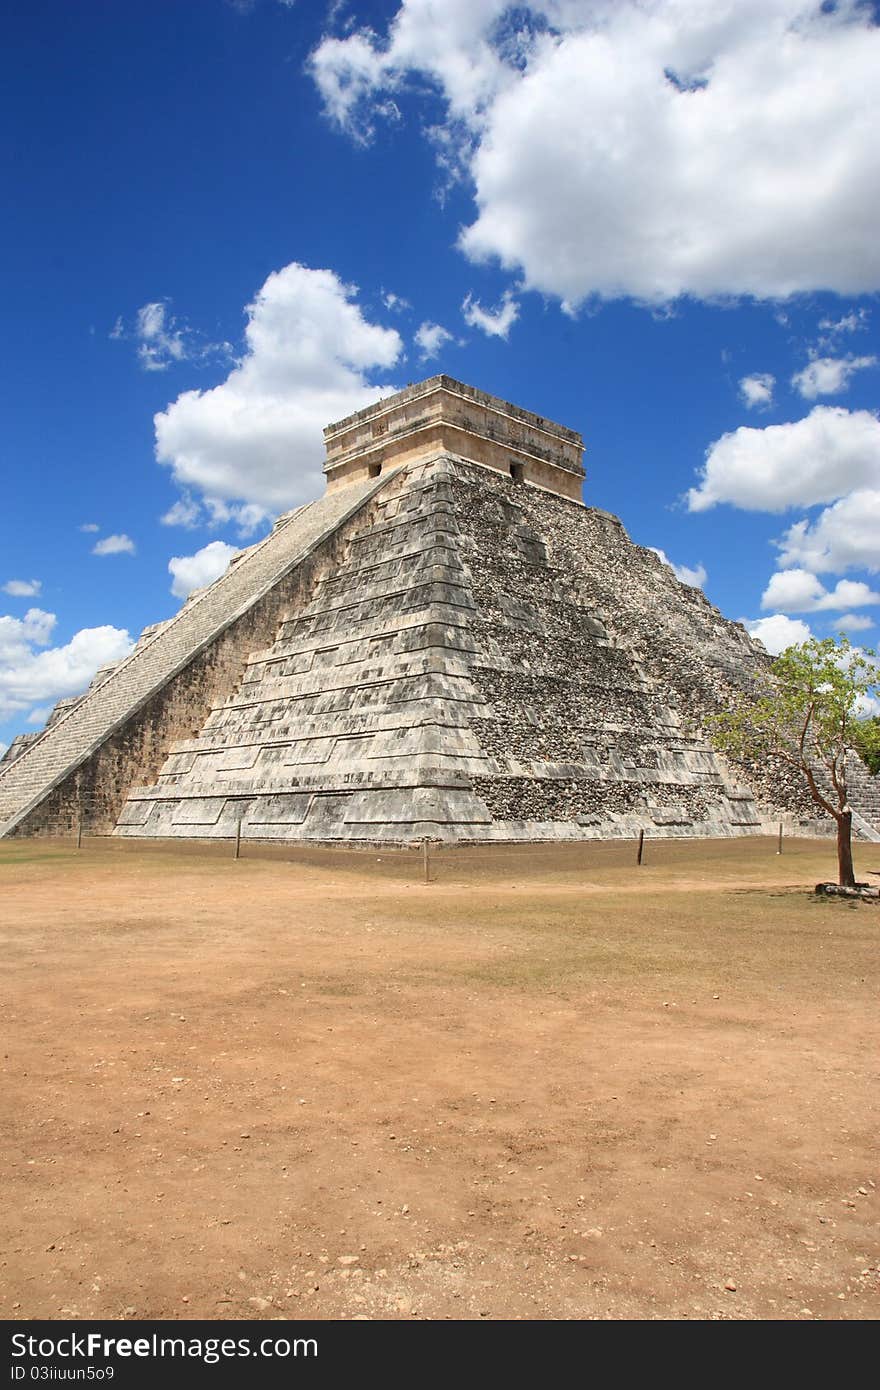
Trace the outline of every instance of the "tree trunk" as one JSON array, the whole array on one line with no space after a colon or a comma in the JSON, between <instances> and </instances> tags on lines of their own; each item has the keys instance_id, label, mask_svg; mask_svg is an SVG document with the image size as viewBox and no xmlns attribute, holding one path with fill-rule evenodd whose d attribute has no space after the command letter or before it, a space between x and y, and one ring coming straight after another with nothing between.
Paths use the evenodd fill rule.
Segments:
<instances>
[{"instance_id":1,"label":"tree trunk","mask_svg":"<svg viewBox=\"0 0 880 1390\"><path fill-rule=\"evenodd\" d=\"M851 837L852 833L852 811L846 810L837 814L837 841L839 885L845 887L854 887L856 882L854 872Z\"/></svg>"}]
</instances>

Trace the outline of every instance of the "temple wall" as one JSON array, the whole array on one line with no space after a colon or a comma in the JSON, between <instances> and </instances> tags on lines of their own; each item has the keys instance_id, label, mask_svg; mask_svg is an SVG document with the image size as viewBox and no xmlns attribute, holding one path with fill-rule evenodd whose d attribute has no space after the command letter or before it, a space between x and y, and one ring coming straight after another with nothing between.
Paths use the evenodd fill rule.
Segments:
<instances>
[{"instance_id":1,"label":"temple wall","mask_svg":"<svg viewBox=\"0 0 880 1390\"><path fill-rule=\"evenodd\" d=\"M385 399L368 409L326 430L328 492L442 450L482 464L510 476L512 463L518 466L522 479L578 500L584 476L581 460L584 447L578 434L448 378L439 377Z\"/></svg>"}]
</instances>

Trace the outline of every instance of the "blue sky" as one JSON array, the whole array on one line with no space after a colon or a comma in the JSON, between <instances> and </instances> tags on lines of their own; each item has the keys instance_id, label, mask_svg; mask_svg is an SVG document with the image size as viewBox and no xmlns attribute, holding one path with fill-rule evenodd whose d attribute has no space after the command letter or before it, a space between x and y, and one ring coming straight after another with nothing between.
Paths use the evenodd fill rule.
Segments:
<instances>
[{"instance_id":1,"label":"blue sky","mask_svg":"<svg viewBox=\"0 0 880 1390\"><path fill-rule=\"evenodd\" d=\"M190 587L210 581L237 548L262 536L275 513L320 492L321 426L387 391L441 370L581 431L587 444L585 501L620 514L634 540L659 549L730 618L747 620L771 647L843 627L873 645L880 613L880 284L878 108L880 37L874 5L773 0L549 0L511 7L500 0L392 0L330 4L280 0L105 3L17 0L7 7L2 83L5 214L0 226L5 332L0 660L0 743L39 724L54 700L83 688L98 665L121 656L144 625L171 615Z\"/></svg>"}]
</instances>

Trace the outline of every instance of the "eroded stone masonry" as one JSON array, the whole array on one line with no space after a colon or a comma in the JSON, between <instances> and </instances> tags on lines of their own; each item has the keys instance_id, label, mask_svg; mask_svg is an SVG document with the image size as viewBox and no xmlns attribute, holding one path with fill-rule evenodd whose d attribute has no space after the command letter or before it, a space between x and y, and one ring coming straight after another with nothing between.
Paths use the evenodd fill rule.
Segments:
<instances>
[{"instance_id":1,"label":"eroded stone masonry","mask_svg":"<svg viewBox=\"0 0 880 1390\"><path fill-rule=\"evenodd\" d=\"M581 440L574 432L444 377L435 377L327 429L329 490L322 500L280 519L271 536L248 551L167 623L146 631L131 657L99 675L84 698L64 704L43 734L10 751L0 769L0 834L35 834L70 829L84 804L96 830L132 837L232 837L253 839L409 843L416 839L528 841L630 836L643 827L652 835L723 836L755 832L783 819L790 829L824 830L802 786L780 766L732 765L711 751L704 718L753 681L768 661L765 651L652 553L631 543L617 518L580 504ZM855 774L855 799L869 828L880 832L880 814L868 777Z\"/></svg>"}]
</instances>

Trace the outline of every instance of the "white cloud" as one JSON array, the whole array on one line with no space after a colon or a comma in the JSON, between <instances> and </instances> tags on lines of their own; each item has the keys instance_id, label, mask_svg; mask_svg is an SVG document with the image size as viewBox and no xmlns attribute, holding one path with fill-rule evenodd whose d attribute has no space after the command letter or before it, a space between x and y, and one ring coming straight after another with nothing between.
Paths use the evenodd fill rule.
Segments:
<instances>
[{"instance_id":1,"label":"white cloud","mask_svg":"<svg viewBox=\"0 0 880 1390\"><path fill-rule=\"evenodd\" d=\"M507 68L488 40L491 27L508 4L506 0L412 0L403 0L393 22L387 45L369 28L358 29L342 39L326 37L311 56L311 70L330 118L361 143L370 140L375 130L375 117L399 118L399 108L394 98L406 84L408 72L423 72L439 87L448 103L453 120L472 124L503 85Z\"/></svg>"},{"instance_id":2,"label":"white cloud","mask_svg":"<svg viewBox=\"0 0 880 1390\"><path fill-rule=\"evenodd\" d=\"M172 314L167 301L151 301L140 307L131 327L127 328L123 317L118 317L109 335L112 340L133 340L137 346L137 356L144 370L153 372L165 370L174 364L189 361L204 363L213 359L231 357L231 344L224 342L210 342L200 333Z\"/></svg>"},{"instance_id":3,"label":"white cloud","mask_svg":"<svg viewBox=\"0 0 880 1390\"><path fill-rule=\"evenodd\" d=\"M3 584L3 591L12 597L34 597L39 595L42 587L41 581L36 579L26 580L12 579Z\"/></svg>"},{"instance_id":4,"label":"white cloud","mask_svg":"<svg viewBox=\"0 0 880 1390\"><path fill-rule=\"evenodd\" d=\"M780 571L773 575L762 597L761 607L787 613L855 608L880 603L880 593L873 591L863 581L840 580L832 591L828 591L814 574L802 568L792 568Z\"/></svg>"},{"instance_id":5,"label":"white cloud","mask_svg":"<svg viewBox=\"0 0 880 1390\"><path fill-rule=\"evenodd\" d=\"M160 518L161 524L168 526L179 526L189 529L194 529L200 524L202 516L202 508L200 502L187 493L176 501Z\"/></svg>"},{"instance_id":6,"label":"white cloud","mask_svg":"<svg viewBox=\"0 0 880 1390\"><path fill-rule=\"evenodd\" d=\"M186 493L159 518L162 525L177 526L192 530L201 526L219 527L231 524L236 525L240 537L250 536L264 523L268 520L269 514L262 505L251 503L230 503L220 498L212 497L197 500L190 493Z\"/></svg>"},{"instance_id":7,"label":"white cloud","mask_svg":"<svg viewBox=\"0 0 880 1390\"><path fill-rule=\"evenodd\" d=\"M824 585L813 575L803 569L793 568L774 574L762 596L761 605L763 609L775 609L788 612L799 612L810 611L815 605L816 599L825 593Z\"/></svg>"},{"instance_id":8,"label":"white cloud","mask_svg":"<svg viewBox=\"0 0 880 1390\"><path fill-rule=\"evenodd\" d=\"M856 488L880 484L880 421L867 410L850 412L841 407L815 406L808 416L797 422L758 428L744 426L723 436L709 447L700 483L686 494L690 511L703 511L725 501L743 509L776 512L798 505L807 506L831 501Z\"/></svg>"},{"instance_id":9,"label":"white cloud","mask_svg":"<svg viewBox=\"0 0 880 1390\"><path fill-rule=\"evenodd\" d=\"M708 577L705 567L700 563L694 568L673 563L662 549L651 547L647 547L659 557L664 564L671 568L681 583L693 587L700 588L704 587Z\"/></svg>"},{"instance_id":10,"label":"white cloud","mask_svg":"<svg viewBox=\"0 0 880 1390\"><path fill-rule=\"evenodd\" d=\"M173 317L168 314L166 304L157 301L143 305L137 313L136 334L139 343L138 357L146 371L164 370L172 363L184 360L187 355L183 332Z\"/></svg>"},{"instance_id":11,"label":"white cloud","mask_svg":"<svg viewBox=\"0 0 880 1390\"><path fill-rule=\"evenodd\" d=\"M880 604L880 593L873 591L865 582L840 579L834 589L823 595L816 604L816 610L853 608L869 605Z\"/></svg>"},{"instance_id":12,"label":"white cloud","mask_svg":"<svg viewBox=\"0 0 880 1390\"><path fill-rule=\"evenodd\" d=\"M793 619L781 614L774 615L752 621L745 620L745 626L750 635L760 640L771 655L777 655L788 647L807 641L812 635L809 625L798 619Z\"/></svg>"},{"instance_id":13,"label":"white cloud","mask_svg":"<svg viewBox=\"0 0 880 1390\"><path fill-rule=\"evenodd\" d=\"M320 92L328 115L359 142L364 143L372 137L374 127L371 119L364 115L356 122L354 113L364 107L368 97L383 89L386 93L399 85L388 73L383 76L383 62L381 54L374 49L372 30L352 34L345 39L325 38L311 58L311 70ZM380 113L388 110L387 101L376 105Z\"/></svg>"},{"instance_id":14,"label":"white cloud","mask_svg":"<svg viewBox=\"0 0 880 1390\"><path fill-rule=\"evenodd\" d=\"M760 373L741 378L739 382L740 395L747 408L766 408L773 404L773 391L775 384L775 376L769 373Z\"/></svg>"},{"instance_id":15,"label":"white cloud","mask_svg":"<svg viewBox=\"0 0 880 1390\"><path fill-rule=\"evenodd\" d=\"M401 0L386 35L363 28L322 42L312 56L312 72L331 119L365 141L383 113L399 119L402 90L441 94L447 119L431 126L442 162L465 166L475 189L476 215L459 240L469 258L495 260L522 276L524 285L574 305L588 297L629 297L652 304L688 295L704 298L737 295L776 299L818 288L848 295L869 292L880 286L880 241L874 232L880 160L876 132L880 34L870 6L847 0L826 7L810 0L542 0L518 6L499 0Z\"/></svg>"},{"instance_id":16,"label":"white cloud","mask_svg":"<svg viewBox=\"0 0 880 1390\"><path fill-rule=\"evenodd\" d=\"M79 526L79 531L86 533L96 533L100 531L100 526L95 523L85 523Z\"/></svg>"},{"instance_id":17,"label":"white cloud","mask_svg":"<svg viewBox=\"0 0 880 1390\"><path fill-rule=\"evenodd\" d=\"M0 617L0 718L8 718L36 704L52 703L63 696L73 695L85 690L97 669L126 655L132 644L128 632L109 626L80 630L65 644L54 648L49 646L57 621L55 615L38 609L30 609L21 620L6 616Z\"/></svg>"},{"instance_id":18,"label":"white cloud","mask_svg":"<svg viewBox=\"0 0 880 1390\"><path fill-rule=\"evenodd\" d=\"M167 565L172 578L171 593L178 597L185 598L194 590L201 588L212 582L225 572L232 556L238 553L236 547L216 539L206 545L192 555L172 558Z\"/></svg>"},{"instance_id":19,"label":"white cloud","mask_svg":"<svg viewBox=\"0 0 880 1390\"><path fill-rule=\"evenodd\" d=\"M683 565L672 565L675 575L683 584L693 587L700 588L704 587L708 577L707 571L702 564L698 564L694 569Z\"/></svg>"},{"instance_id":20,"label":"white cloud","mask_svg":"<svg viewBox=\"0 0 880 1390\"><path fill-rule=\"evenodd\" d=\"M393 292L382 290L382 301L386 309L395 313L400 313L410 309L411 305L409 301Z\"/></svg>"},{"instance_id":21,"label":"white cloud","mask_svg":"<svg viewBox=\"0 0 880 1390\"><path fill-rule=\"evenodd\" d=\"M157 459L170 467L177 482L212 499L241 500L271 510L283 510L321 492L324 426L368 405L394 388L371 385L370 372L391 368L401 355L402 342L398 332L368 322L353 299L356 291L329 270L316 270L294 263L270 275L247 310L246 353L224 382L211 390L185 392L155 418Z\"/></svg>"},{"instance_id":22,"label":"white cloud","mask_svg":"<svg viewBox=\"0 0 880 1390\"><path fill-rule=\"evenodd\" d=\"M877 358L873 356L854 357L850 356L845 358L815 357L800 371L794 374L791 379L792 384L802 397L812 400L821 395L840 394L848 388L850 377L856 372L877 365Z\"/></svg>"},{"instance_id":23,"label":"white cloud","mask_svg":"<svg viewBox=\"0 0 880 1390\"><path fill-rule=\"evenodd\" d=\"M97 542L92 549L92 554L99 556L124 553L134 554L136 550L135 544L131 538L124 533L110 535Z\"/></svg>"},{"instance_id":24,"label":"white cloud","mask_svg":"<svg viewBox=\"0 0 880 1390\"><path fill-rule=\"evenodd\" d=\"M866 615L852 614L845 614L835 618L831 625L835 631L855 632L869 629L875 625L874 620Z\"/></svg>"},{"instance_id":25,"label":"white cloud","mask_svg":"<svg viewBox=\"0 0 880 1390\"><path fill-rule=\"evenodd\" d=\"M829 334L836 335L863 330L868 326L869 314L865 308L860 308L843 315L839 320L825 319L820 321L819 328Z\"/></svg>"},{"instance_id":26,"label":"white cloud","mask_svg":"<svg viewBox=\"0 0 880 1390\"><path fill-rule=\"evenodd\" d=\"M23 618L19 619L8 615L0 617L0 663L18 655L27 646L47 646L57 622L56 615L35 607L28 610Z\"/></svg>"},{"instance_id":27,"label":"white cloud","mask_svg":"<svg viewBox=\"0 0 880 1390\"><path fill-rule=\"evenodd\" d=\"M230 503L218 498L206 497L204 503L209 525L216 527L232 524L236 526L239 536L246 537L251 535L266 522L270 514L265 507L255 503Z\"/></svg>"},{"instance_id":28,"label":"white cloud","mask_svg":"<svg viewBox=\"0 0 880 1390\"><path fill-rule=\"evenodd\" d=\"M504 292L500 302L494 309L486 310L468 292L462 305L462 312L466 323L471 327L477 328L489 336L496 336L506 340L512 326L519 316L519 307L510 290Z\"/></svg>"},{"instance_id":29,"label":"white cloud","mask_svg":"<svg viewBox=\"0 0 880 1390\"><path fill-rule=\"evenodd\" d=\"M880 569L880 471L876 488L858 489L823 510L814 522L800 521L790 527L778 543L781 551L780 563L784 565L799 565L816 572L844 572L849 569L866 569L872 573Z\"/></svg>"},{"instance_id":30,"label":"white cloud","mask_svg":"<svg viewBox=\"0 0 880 1390\"><path fill-rule=\"evenodd\" d=\"M420 360L425 361L437 356L446 343L454 341L454 335L441 325L425 321L420 326L415 335L415 342L420 351Z\"/></svg>"},{"instance_id":31,"label":"white cloud","mask_svg":"<svg viewBox=\"0 0 880 1390\"><path fill-rule=\"evenodd\" d=\"M760 429L744 426L714 442L708 450L699 485L686 494L690 511L703 511L725 502L746 510L774 512L829 503L814 519L804 518L791 525L777 542L783 572L773 576L763 598L763 606L798 611L853 607L877 600L866 585L841 580L830 593L815 578L815 574L860 569L876 573L880 568L880 422L870 411L848 411L840 407L816 406L802 421Z\"/></svg>"}]
</instances>

